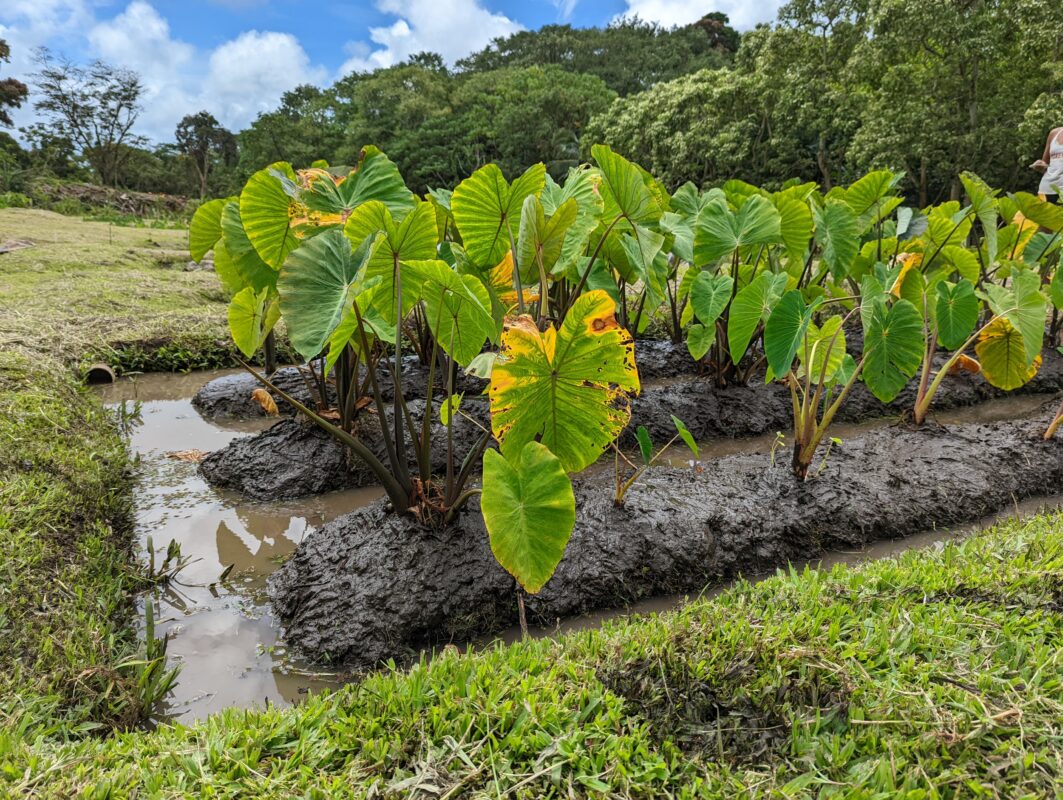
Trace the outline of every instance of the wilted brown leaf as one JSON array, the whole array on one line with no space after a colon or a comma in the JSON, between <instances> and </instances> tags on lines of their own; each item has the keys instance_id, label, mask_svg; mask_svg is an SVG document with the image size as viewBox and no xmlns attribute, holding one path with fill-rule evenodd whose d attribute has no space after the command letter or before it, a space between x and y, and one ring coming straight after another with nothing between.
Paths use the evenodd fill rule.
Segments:
<instances>
[{"instance_id":1,"label":"wilted brown leaf","mask_svg":"<svg viewBox=\"0 0 1063 800\"><path fill-rule=\"evenodd\" d=\"M175 451L166 454L166 458L192 463L198 463L209 454L205 451L194 449L187 449L189 450Z\"/></svg>"},{"instance_id":2,"label":"wilted brown leaf","mask_svg":"<svg viewBox=\"0 0 1063 800\"><path fill-rule=\"evenodd\" d=\"M276 403L271 395L264 388L255 388L251 395L252 399L259 404L267 416L277 416L279 413Z\"/></svg>"}]
</instances>

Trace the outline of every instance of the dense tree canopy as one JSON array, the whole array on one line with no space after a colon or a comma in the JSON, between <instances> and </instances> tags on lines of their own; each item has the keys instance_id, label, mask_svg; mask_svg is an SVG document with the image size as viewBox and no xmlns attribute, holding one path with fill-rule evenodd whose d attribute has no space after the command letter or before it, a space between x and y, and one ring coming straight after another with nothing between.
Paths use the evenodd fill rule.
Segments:
<instances>
[{"instance_id":1,"label":"dense tree canopy","mask_svg":"<svg viewBox=\"0 0 1063 800\"><path fill-rule=\"evenodd\" d=\"M646 92L620 99L589 124L587 140L600 140L644 163L674 187L688 179L705 184L735 176L775 186L791 178L817 180L826 190L872 168L886 167L906 171L906 190L922 204L960 195L959 175L970 168L996 186L1031 188L1035 176L1024 168L1038 155L1048 128L1063 124L1063 74L1058 65L1063 49L1063 3L1037 0L795 0L781 9L778 23L745 34L733 68L701 72L657 84Z\"/></svg>"},{"instance_id":2,"label":"dense tree canopy","mask_svg":"<svg viewBox=\"0 0 1063 800\"><path fill-rule=\"evenodd\" d=\"M148 152L125 138L108 150L87 142L61 113L55 74L42 73L39 108L52 114L54 125L22 131L33 149L22 156L35 168L73 175L86 162L124 185L218 196L226 194L259 168L282 159L303 168L322 158L332 164L355 163L364 144L376 144L395 161L415 191L454 185L484 163L495 161L510 176L541 160L555 177L588 156L591 144L603 142L646 166L673 188L689 180L705 188L736 176L771 188L792 179L814 180L827 190L873 168L886 167L906 173L901 189L923 205L960 194L959 175L969 168L1004 189L1033 187L1036 176L1025 167L1039 155L1047 130L1063 123L1063 5L1056 0L792 0L781 9L777 21L740 35L715 11L692 25L668 29L629 18L600 29L553 25L501 38L450 67L434 53L420 53L395 66L346 75L330 87L302 86L283 94L277 109L260 115L224 151L204 149L211 126L192 126L171 145ZM118 129L128 133L137 107L133 96ZM99 163L101 151L123 160L117 167Z\"/></svg>"}]
</instances>

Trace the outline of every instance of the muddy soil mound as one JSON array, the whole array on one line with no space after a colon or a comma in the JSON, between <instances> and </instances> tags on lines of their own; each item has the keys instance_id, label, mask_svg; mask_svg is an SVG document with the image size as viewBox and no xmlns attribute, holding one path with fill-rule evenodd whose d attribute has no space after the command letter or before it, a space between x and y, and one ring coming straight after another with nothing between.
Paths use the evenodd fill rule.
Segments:
<instances>
[{"instance_id":1,"label":"muddy soil mound","mask_svg":"<svg viewBox=\"0 0 1063 800\"><path fill-rule=\"evenodd\" d=\"M685 423L696 439L739 438L789 431L792 426L792 403L789 390L779 383L764 384L755 380L746 386L734 385L720 388L708 377L688 377L666 381L644 387L643 392L634 400L632 422L622 440L626 447L635 445L634 433L638 425L645 425L655 441L665 441L676 432L670 416L675 415ZM886 416L903 415L914 407L919 381L914 378L892 403L882 404L861 382L855 386L836 416L836 421L856 423ZM960 373L945 378L935 397L931 412L971 406L1010 394L990 386L981 376ZM1033 380L1011 394L1045 394L1063 391L1063 357L1054 351L1045 351L1043 365Z\"/></svg>"},{"instance_id":2,"label":"muddy soil mound","mask_svg":"<svg viewBox=\"0 0 1063 800\"><path fill-rule=\"evenodd\" d=\"M256 436L236 439L224 448L210 454L199 463L200 472L211 485L239 492L252 499L263 500L289 499L341 489L377 485L379 481L362 460L314 424L300 418L287 418ZM376 414L364 413L358 435L376 456L386 463L386 450ZM463 417L454 419L455 456L458 466L479 437L481 430ZM446 469L447 431L438 421L439 403L433 405L432 452L433 469L440 472ZM486 402L463 403L462 408L486 427L489 423ZM420 422L424 400L413 400L408 405L414 420ZM416 469L412 446L408 450L411 471ZM390 427L392 418L390 409L385 413Z\"/></svg>"},{"instance_id":3,"label":"muddy soil mound","mask_svg":"<svg viewBox=\"0 0 1063 800\"><path fill-rule=\"evenodd\" d=\"M836 446L822 472L806 483L796 483L782 459L773 467L767 455L730 456L704 465L702 471L655 469L631 490L624 508L613 507L611 482L603 475L577 484L577 523L565 555L553 579L527 603L532 621L545 625L589 610L622 606L649 596L696 591L740 573L758 573L819 554L824 547L851 546L976 519L1025 497L1059 492L1063 482L1063 442L1041 440L1048 415L1034 421L941 427L879 429ZM367 668L385 659L410 657L418 648L500 631L516 622L515 583L494 561L476 503L445 531L430 530L385 512L381 502L335 520L308 536L270 581L270 596L286 627L286 639L312 658Z\"/></svg>"},{"instance_id":4,"label":"muddy soil mound","mask_svg":"<svg viewBox=\"0 0 1063 800\"><path fill-rule=\"evenodd\" d=\"M194 394L192 403L204 418L219 420L232 419L244 419L265 416L261 406L251 398L252 392L262 385L250 373L236 373L211 380ZM316 407L316 400L298 368L292 366L279 368L270 379L272 383L299 402L312 408ZM404 394L408 400L424 399L424 388L427 383L427 370L412 357L404 360ZM455 377L454 389L456 393L479 394L486 388L486 381L468 376L459 370ZM382 399L390 402L394 396L392 375L382 366L377 375ZM282 415L291 416L296 411L278 393L270 391ZM445 396L443 383L437 372L435 397ZM329 403L335 405L335 389L331 381L327 386ZM360 369L360 376L364 379L365 371Z\"/></svg>"}]
</instances>

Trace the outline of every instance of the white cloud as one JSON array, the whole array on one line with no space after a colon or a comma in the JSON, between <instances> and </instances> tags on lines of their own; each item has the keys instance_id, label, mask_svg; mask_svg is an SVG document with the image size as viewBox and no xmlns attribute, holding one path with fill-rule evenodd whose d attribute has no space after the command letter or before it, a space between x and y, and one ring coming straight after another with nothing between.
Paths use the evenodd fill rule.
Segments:
<instances>
[{"instance_id":1,"label":"white cloud","mask_svg":"<svg viewBox=\"0 0 1063 800\"><path fill-rule=\"evenodd\" d=\"M140 75L144 90L141 102L143 109L135 130L156 139L169 140L178 119L186 113L198 110L189 106L193 101L193 74L197 72L196 51L191 44L172 39L168 22L147 2L135 0L123 12L110 20L98 23L89 30L87 37L94 55L112 64L135 71Z\"/></svg>"},{"instance_id":2,"label":"white cloud","mask_svg":"<svg viewBox=\"0 0 1063 800\"><path fill-rule=\"evenodd\" d=\"M575 9L578 4L579 0L551 0L556 9L557 7L559 20L563 22L569 22Z\"/></svg>"},{"instance_id":3,"label":"white cloud","mask_svg":"<svg viewBox=\"0 0 1063 800\"><path fill-rule=\"evenodd\" d=\"M439 53L449 63L485 46L492 40L521 30L523 26L500 13L492 12L482 6L478 0L378 0L376 7L380 12L399 18L389 26L371 28L369 33L372 44L358 41L347 46L351 56L340 69L340 74L391 66L416 53L427 51ZM561 0L562 5L569 5L573 0Z\"/></svg>"},{"instance_id":4,"label":"white cloud","mask_svg":"<svg viewBox=\"0 0 1063 800\"><path fill-rule=\"evenodd\" d=\"M783 4L784 0L718 0L710 5L698 0L627 0L627 9L615 18L637 16L644 21L655 22L665 27L691 24L712 11L721 11L729 16L732 26L739 30L747 30L762 22L769 22L775 19L778 10Z\"/></svg>"},{"instance_id":5,"label":"white cloud","mask_svg":"<svg viewBox=\"0 0 1063 800\"><path fill-rule=\"evenodd\" d=\"M234 129L242 128L259 113L276 107L281 94L299 85L308 83L319 84L328 77L325 69L311 65L309 57L295 37L286 33L249 31L215 49L209 59L209 70L201 96L201 103L226 125Z\"/></svg>"},{"instance_id":6,"label":"white cloud","mask_svg":"<svg viewBox=\"0 0 1063 800\"><path fill-rule=\"evenodd\" d=\"M1 73L26 79L34 70L32 48L44 44L55 45L58 51L69 44L88 50L87 55L138 72L144 85L143 110L134 130L157 142L172 140L175 126L184 115L206 109L233 131L246 126L259 113L276 107L283 92L305 83L322 83L329 77L327 71L313 65L298 40L290 34L265 31L247 31L207 52L173 37L168 21L146 0L133 0L124 10L110 19L96 20L85 0L13 0L5 0L0 18L11 25L0 25L0 36L13 45L12 64ZM17 127L35 121L31 98L15 116Z\"/></svg>"}]
</instances>

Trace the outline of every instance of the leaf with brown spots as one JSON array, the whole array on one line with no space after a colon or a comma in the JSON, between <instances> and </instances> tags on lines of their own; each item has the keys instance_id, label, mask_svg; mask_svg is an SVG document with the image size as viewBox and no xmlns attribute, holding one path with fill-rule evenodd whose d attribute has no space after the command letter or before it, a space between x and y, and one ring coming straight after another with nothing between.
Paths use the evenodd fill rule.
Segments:
<instances>
[{"instance_id":1,"label":"leaf with brown spots","mask_svg":"<svg viewBox=\"0 0 1063 800\"><path fill-rule=\"evenodd\" d=\"M598 290L582 295L572 307L559 330L552 327L541 333L530 316L509 317L502 335L503 359L494 366L489 389L493 432L501 444L503 454L520 452L527 442L539 440L559 458L566 472L578 471L593 463L624 429L630 418L628 393L637 393L640 387L631 335L617 323L614 314L615 304L606 292Z\"/></svg>"}]
</instances>

